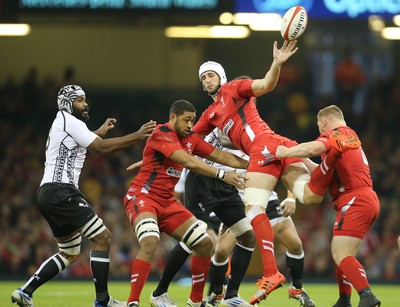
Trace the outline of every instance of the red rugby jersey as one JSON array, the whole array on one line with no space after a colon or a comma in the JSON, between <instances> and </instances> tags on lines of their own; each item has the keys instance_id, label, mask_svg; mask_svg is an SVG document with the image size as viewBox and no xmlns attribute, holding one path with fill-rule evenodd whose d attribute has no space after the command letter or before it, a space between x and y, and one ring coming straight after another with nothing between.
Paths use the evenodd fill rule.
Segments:
<instances>
[{"instance_id":1,"label":"red rugby jersey","mask_svg":"<svg viewBox=\"0 0 400 307\"><path fill-rule=\"evenodd\" d=\"M216 127L220 128L224 133L228 135L233 144L244 152L249 155L251 147L256 137L262 134L275 134L260 116L258 111L254 102L254 94L251 87L253 80L241 79L230 81L222 86L218 95L218 100L211 104L203 113L193 128L193 131L203 135L207 135Z\"/></svg>"},{"instance_id":2,"label":"red rugby jersey","mask_svg":"<svg viewBox=\"0 0 400 307\"><path fill-rule=\"evenodd\" d=\"M144 193L154 195L158 197L169 199L173 196L174 188L180 177L183 167L169 159L170 155L177 150L182 149L189 153L203 157L208 156L215 148L206 142L195 133L191 133L188 137L182 138L178 136L168 123L158 125L151 135L148 139L143 152L143 163L136 177L132 180L131 187Z\"/></svg>"}]
</instances>

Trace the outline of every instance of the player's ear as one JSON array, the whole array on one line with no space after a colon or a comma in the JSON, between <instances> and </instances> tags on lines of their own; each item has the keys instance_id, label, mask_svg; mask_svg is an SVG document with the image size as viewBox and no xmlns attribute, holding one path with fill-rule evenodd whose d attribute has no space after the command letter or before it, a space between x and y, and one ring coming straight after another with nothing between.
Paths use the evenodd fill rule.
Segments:
<instances>
[{"instance_id":1,"label":"player's ear","mask_svg":"<svg viewBox=\"0 0 400 307\"><path fill-rule=\"evenodd\" d=\"M175 122L177 116L176 115L176 114L171 112L170 115L169 119L171 122Z\"/></svg>"}]
</instances>

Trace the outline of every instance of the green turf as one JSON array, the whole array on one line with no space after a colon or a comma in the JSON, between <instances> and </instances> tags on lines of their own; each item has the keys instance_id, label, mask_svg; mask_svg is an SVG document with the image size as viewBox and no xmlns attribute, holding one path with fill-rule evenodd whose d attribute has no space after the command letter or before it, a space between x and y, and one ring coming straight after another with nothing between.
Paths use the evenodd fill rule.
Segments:
<instances>
[{"instance_id":1,"label":"green turf","mask_svg":"<svg viewBox=\"0 0 400 307\"><path fill-rule=\"evenodd\" d=\"M93 306L94 288L91 281L83 282L70 282L50 281L35 292L34 297L34 302L36 307L53 307L72 306L76 307L85 306ZM306 284L305 287L307 291L316 303L316 307L329 307L337 300L337 288L335 284ZM400 289L399 285L372 285L373 292L381 299L383 307L400 307L400 299L398 295ZM273 292L268 298L267 301L263 301L259 306L267 306L292 307L299 306L298 302L287 298L287 286ZM10 295L15 288L22 285L22 282L12 282L0 281L0 306L13 306L10 301ZM178 306L184 307L190 291L189 287L183 286L173 283L169 292L170 296L178 302ZM129 291L129 282L110 282L109 288L111 295L118 299L124 300L128 297ZM151 292L155 287L156 283L150 282L144 286L141 298L141 306L149 306L148 301ZM255 284L243 283L240 289L240 293L244 298L248 299L253 295L256 290ZM352 302L353 306L358 306L358 295L354 294Z\"/></svg>"}]
</instances>

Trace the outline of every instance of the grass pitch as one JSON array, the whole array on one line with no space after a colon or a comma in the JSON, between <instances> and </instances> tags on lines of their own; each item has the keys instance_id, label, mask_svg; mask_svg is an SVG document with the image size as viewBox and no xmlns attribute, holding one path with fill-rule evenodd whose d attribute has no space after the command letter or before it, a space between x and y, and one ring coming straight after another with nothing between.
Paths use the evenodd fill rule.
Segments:
<instances>
[{"instance_id":1,"label":"grass pitch","mask_svg":"<svg viewBox=\"0 0 400 307\"><path fill-rule=\"evenodd\" d=\"M35 292L34 297L34 301L35 307L59 307L63 306L80 307L86 307L93 306L94 294L94 287L92 281L51 281L44 285ZM305 284L304 286L309 295L315 302L317 307L330 307L336 302L338 295L337 285L333 284ZM395 285L371 285L372 291L380 298L383 307L400 307L400 297L398 296L400 289L400 284ZM293 307L300 306L298 302L292 299L288 300L287 289L288 283L284 287L273 292L267 299L259 304L260 307L265 306ZM15 306L11 304L10 295L17 287L21 286L24 282L9 281L0 281L0 307ZM178 302L178 306L185 307L190 291L190 287L173 283L170 288L169 292L170 296ZM128 281L124 282L113 282L109 283L109 289L112 296L120 300L126 300L129 294L130 287ZM148 282L143 289L141 297L141 306L149 306L149 298L151 291L155 289L156 283L152 282ZM257 288L253 283L243 283L240 289L240 295L248 300L256 292ZM358 295L353 291L352 306L358 306Z\"/></svg>"}]
</instances>

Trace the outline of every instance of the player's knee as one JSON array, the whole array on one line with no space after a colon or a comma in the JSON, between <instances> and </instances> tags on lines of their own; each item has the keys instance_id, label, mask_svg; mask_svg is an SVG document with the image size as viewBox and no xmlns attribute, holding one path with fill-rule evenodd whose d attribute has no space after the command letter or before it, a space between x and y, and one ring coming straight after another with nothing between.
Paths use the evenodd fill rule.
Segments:
<instances>
[{"instance_id":1,"label":"player's knee","mask_svg":"<svg viewBox=\"0 0 400 307\"><path fill-rule=\"evenodd\" d=\"M79 255L70 255L66 254L63 252L59 252L59 256L60 255L66 260L68 264L67 266L68 266L75 262L79 257Z\"/></svg>"},{"instance_id":2,"label":"player's knee","mask_svg":"<svg viewBox=\"0 0 400 307\"><path fill-rule=\"evenodd\" d=\"M237 244L238 244L246 248L248 248L254 250L255 244L256 244L256 240L254 232L252 229L250 229L236 238L237 240Z\"/></svg>"},{"instance_id":3,"label":"player's knee","mask_svg":"<svg viewBox=\"0 0 400 307\"><path fill-rule=\"evenodd\" d=\"M82 238L79 232L72 237L66 240L60 241L57 242L59 247L59 254L67 260L69 264L75 262L78 257L80 253L81 247L81 242Z\"/></svg>"},{"instance_id":4,"label":"player's knee","mask_svg":"<svg viewBox=\"0 0 400 307\"><path fill-rule=\"evenodd\" d=\"M199 257L210 257L214 248L214 244L211 238L206 234L202 240L197 244L193 247L193 249Z\"/></svg>"},{"instance_id":5,"label":"player's knee","mask_svg":"<svg viewBox=\"0 0 400 307\"><path fill-rule=\"evenodd\" d=\"M289 253L293 255L302 255L304 253L303 250L302 244L300 240L297 242L295 242L291 245L287 247L288 254Z\"/></svg>"},{"instance_id":6,"label":"player's knee","mask_svg":"<svg viewBox=\"0 0 400 307\"><path fill-rule=\"evenodd\" d=\"M159 240L159 238L155 236L148 236L139 241L140 249L141 253L144 255L145 259L153 259L156 252Z\"/></svg>"},{"instance_id":7,"label":"player's knee","mask_svg":"<svg viewBox=\"0 0 400 307\"><path fill-rule=\"evenodd\" d=\"M218 262L222 262L230 256L233 250L236 243L236 239L235 239L232 234L232 240L230 240L225 237L222 241L218 241L215 245L213 257L215 257L216 261Z\"/></svg>"}]
</instances>

